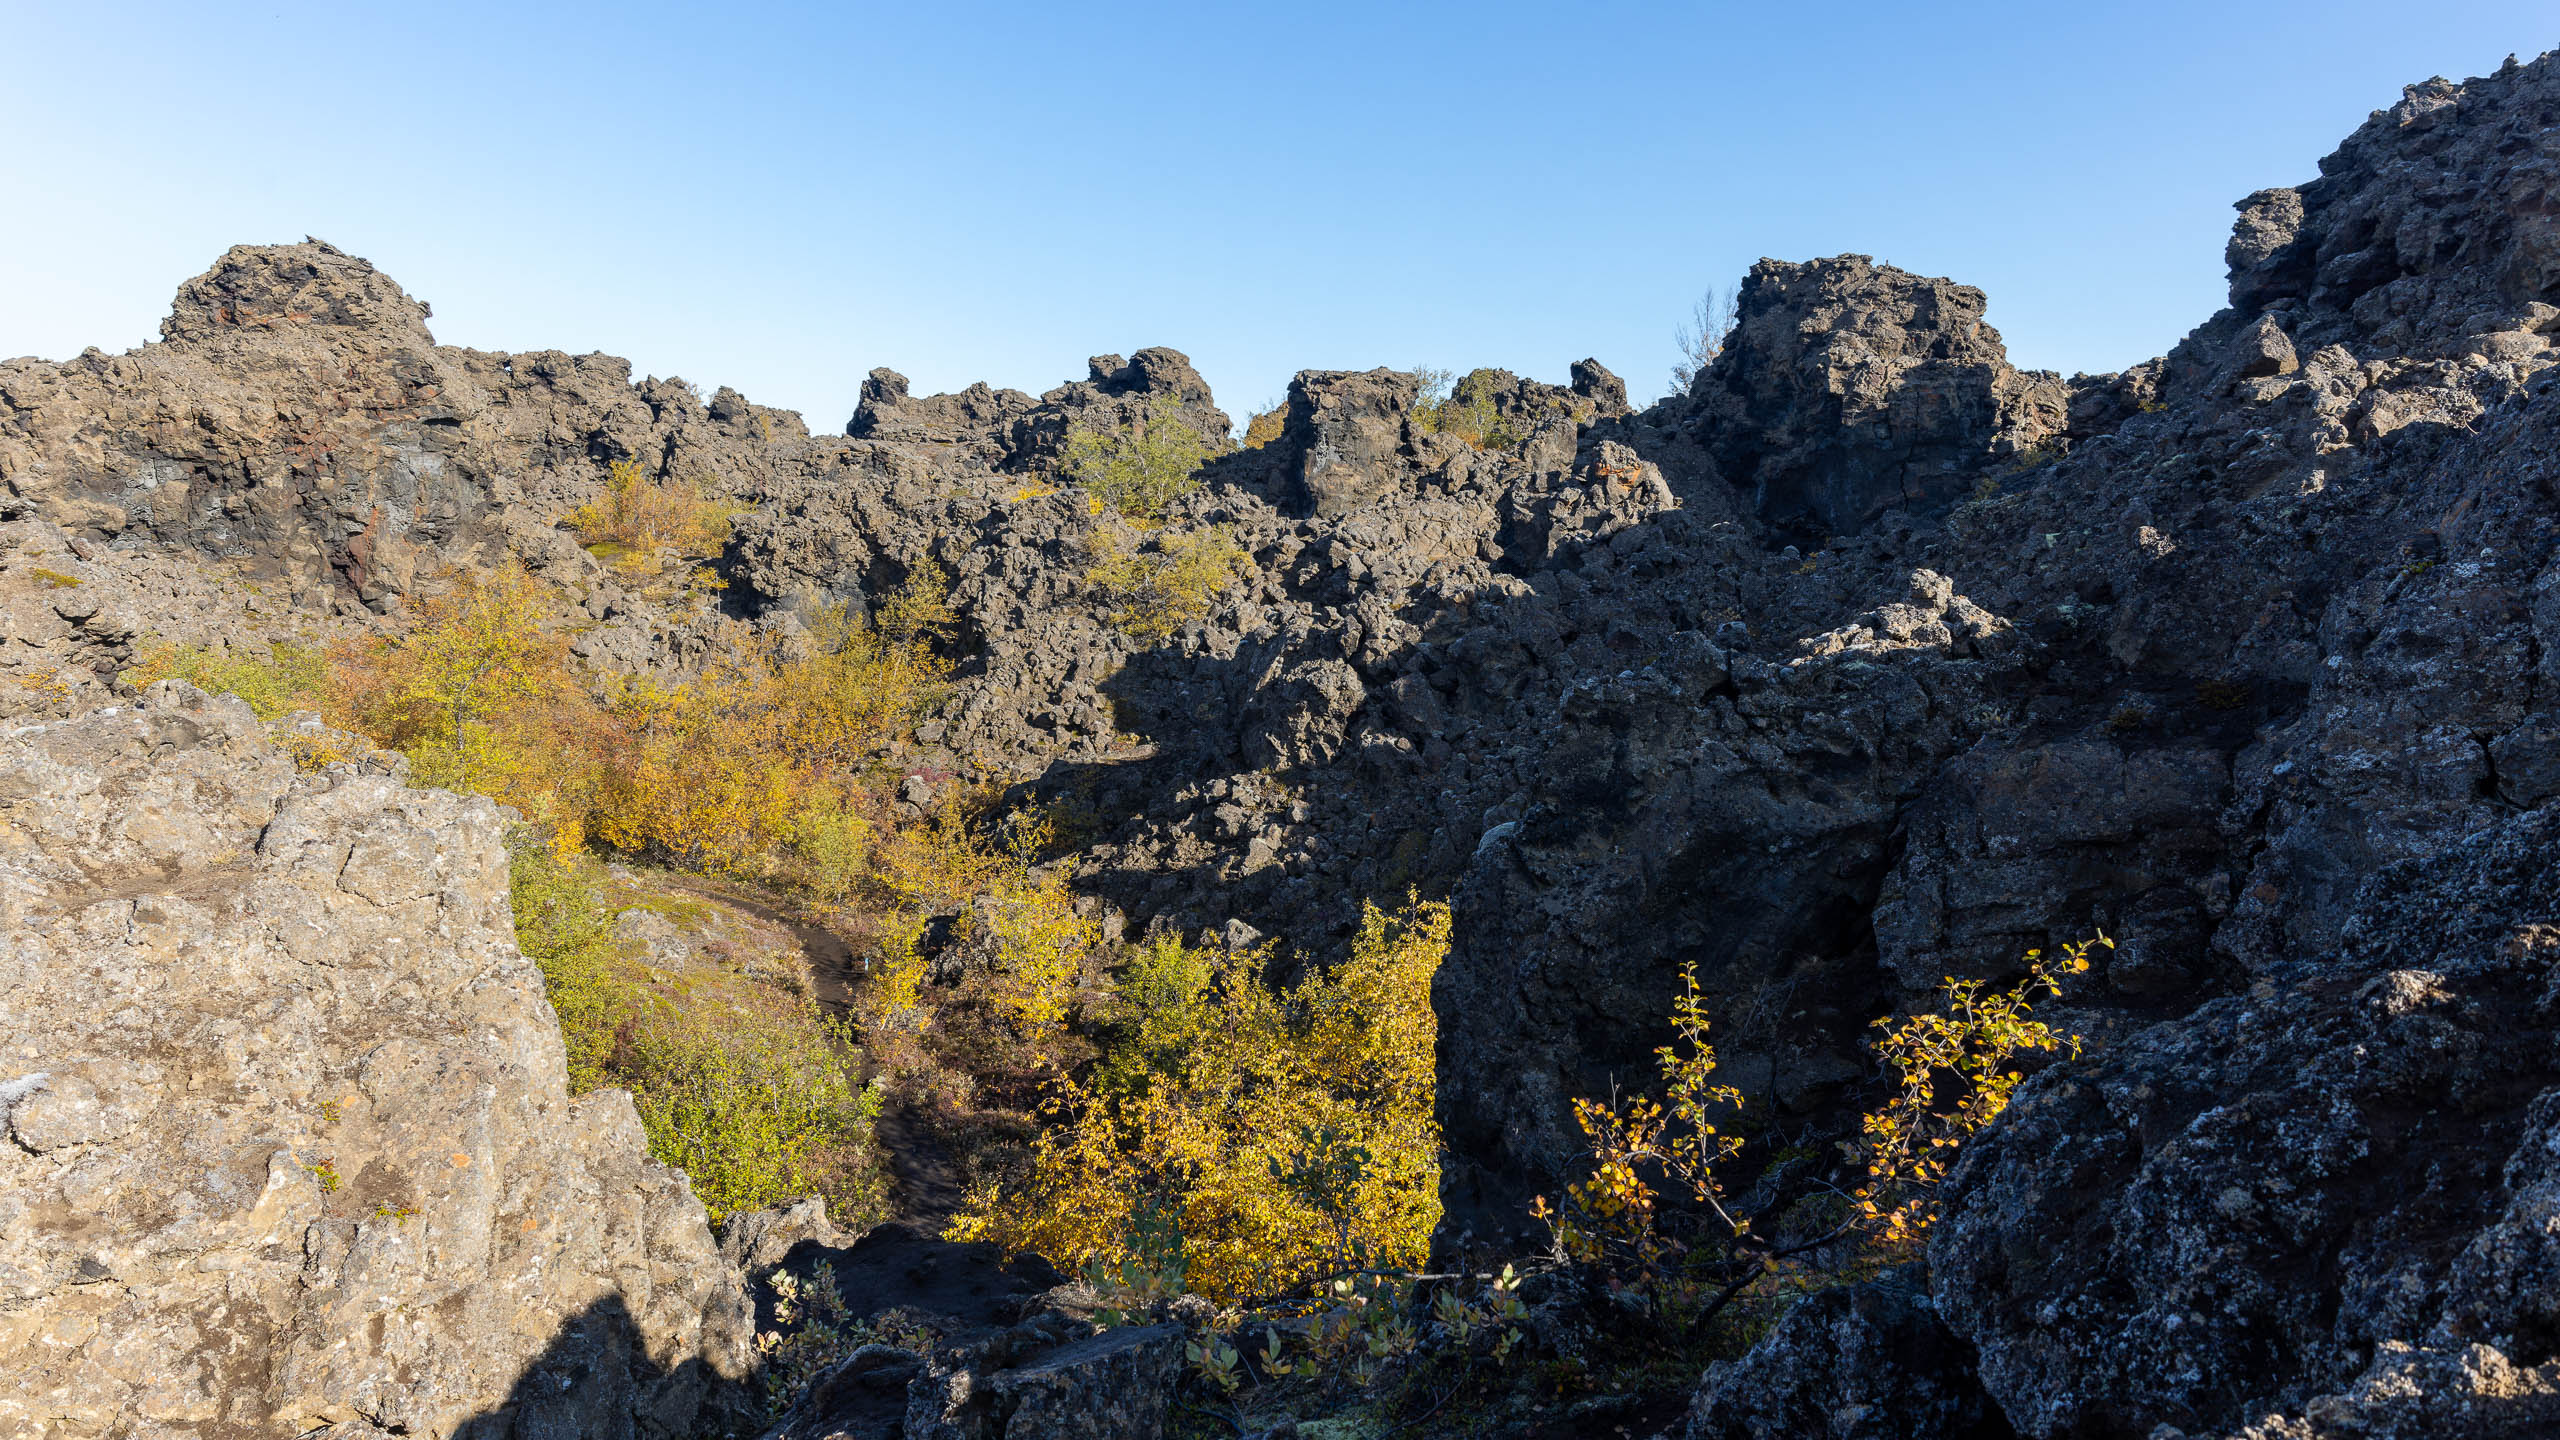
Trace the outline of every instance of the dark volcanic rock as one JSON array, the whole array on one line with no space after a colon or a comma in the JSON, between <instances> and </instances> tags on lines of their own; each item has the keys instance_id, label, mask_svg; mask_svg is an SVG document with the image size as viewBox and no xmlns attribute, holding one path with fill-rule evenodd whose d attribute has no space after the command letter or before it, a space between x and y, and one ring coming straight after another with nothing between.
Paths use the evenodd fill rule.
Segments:
<instances>
[{"instance_id":1,"label":"dark volcanic rock","mask_svg":"<svg viewBox=\"0 0 2560 1440\"><path fill-rule=\"evenodd\" d=\"M810 1236L790 1250L780 1265L808 1282L831 1276L850 1316L870 1320L890 1311L939 1337L929 1347L913 1350L866 1344L814 1380L767 1433L766 1440L1151 1440L1164 1434L1187 1331L1178 1323L1102 1328L1091 1322L1091 1296L1076 1286L1055 1287L1058 1276L1034 1256L1007 1263L987 1245L943 1243L904 1223L882 1226L844 1246L788 1214L757 1219L755 1234L775 1240L797 1228Z\"/></svg>"},{"instance_id":2,"label":"dark volcanic rock","mask_svg":"<svg viewBox=\"0 0 2560 1440\"><path fill-rule=\"evenodd\" d=\"M1404 459L1408 418L1419 389L1415 375L1378 368L1368 372L1303 372L1291 383L1285 439L1298 454L1298 481L1304 506L1315 515L1335 515L1392 492L1408 469Z\"/></svg>"},{"instance_id":3,"label":"dark volcanic rock","mask_svg":"<svg viewBox=\"0 0 2560 1440\"><path fill-rule=\"evenodd\" d=\"M2090 1064L2047 1072L2020 1091L2004 1124L1969 1147L1954 1179L1954 1213L1931 1247L1934 1295L1950 1326L1979 1347L1983 1381L2022 1434L2146 1436L2156 1423L2216 1434L2291 1412L2325 1435L2367 1410L2393 1415L2392 1376L2449 1363L2498 1371L2515 1405L2422 1434L2523 1435L2560 1415L2560 1054L2560 809L2548 808L2479 830L2438 858L2390 866L2368 880L2342 954L2302 957L2251 988L2133 1037Z\"/></svg>"},{"instance_id":4,"label":"dark volcanic rock","mask_svg":"<svg viewBox=\"0 0 2560 1440\"><path fill-rule=\"evenodd\" d=\"M2560 1218L2548 1166L2555 1096L2551 722L2560 455L2543 264L2560 59L2458 86L2432 81L2360 129L2309 185L2247 199L2230 247L2234 301L2161 362L2079 387L2068 458L2012 472L1949 516L1928 552L2035 645L2015 689L2002 686L1965 747L1912 789L1868 916L1878 957L1910 985L1941 969L1984 974L2003 952L2104 927L2121 941L2102 966L2113 1017L2089 987L2069 999L2104 1044L2030 1081L2000 1125L1970 1146L1930 1259L1936 1313L1978 1356L1981 1385L2022 1435L2078 1437L2547 1434L2560 1399L2547 1238Z\"/></svg>"},{"instance_id":5,"label":"dark volcanic rock","mask_svg":"<svg viewBox=\"0 0 2560 1440\"><path fill-rule=\"evenodd\" d=\"M2360 128L2309 183L2248 197L2230 243L2231 303L2162 359L2071 382L2010 368L1978 291L1852 257L1754 268L1737 331L1691 393L1631 414L1615 377L1584 361L1567 387L1479 371L1470 391L1502 421L1474 440L1415 421L1416 377L1384 370L1299 376L1278 438L1248 451L1179 352L1106 356L1040 397L982 387L926 398L878 370L845 437L600 356L487 355L432 344L423 308L362 262L317 244L237 250L185 290L158 345L0 369L0 697L50 724L92 705L145 641L393 628L443 569L525 563L595 621L574 643L597 668L680 675L757 629L789 643L818 604L871 605L920 574L948 577L957 670L949 702L887 759L1000 784L1081 821L1076 883L1136 926L1245 927L1330 950L1368 899L1454 895L1458 941L1437 985L1452 1213L1497 1221L1572 1161L1571 1098L1644 1079L1678 967L1698 965L1726 1070L1772 1121L1827 1139L1874 1079L1860 1036L1948 975L2012 975L2020 952L2105 930L2119 942L2053 1013L2093 1045L2034 1081L1972 1159L1933 1261L1932 1300L1827 1299L1716 1380L1698 1413L1727 1428L1959 1424L1966 1347L2008 1424L2041 1435L2529 1433L2551 1403L2551 1043L2542 881L2560 772L2560 377L2550 339L2560 316L2560 59L2428 85ZM1140 423L1189 425L1220 450L1166 523L1222 529L1248 560L1197 617L1153 640L1116 629L1094 561L1149 537L1056 484L1067 435ZM705 483L740 507L717 607L632 596L560 524L618 461ZM1083 1341L1063 1330L1005 1360L873 1355L838 1376L866 1404L941 1384L921 1423L985 1425L995 1374Z\"/></svg>"},{"instance_id":6,"label":"dark volcanic rock","mask_svg":"<svg viewBox=\"0 0 2560 1440\"><path fill-rule=\"evenodd\" d=\"M1681 1440L2006 1440L2013 1433L1975 1376L1972 1349L1949 1334L1930 1308L1925 1267L1912 1265L1873 1281L1822 1292L1801 1303L1743 1359L1711 1365L1686 1418Z\"/></svg>"},{"instance_id":7,"label":"dark volcanic rock","mask_svg":"<svg viewBox=\"0 0 2560 1440\"><path fill-rule=\"evenodd\" d=\"M2064 430L2070 390L2056 375L2010 368L1999 333L1982 321L1988 300L1979 289L1915 275L1853 255L1801 264L1764 260L1755 265L1738 292L1737 325L1688 398L1700 412L1695 423L1727 480L1748 490L1757 515L1787 533L1816 538L1858 532L1888 510L1942 506L1972 491L1979 476L2041 447Z\"/></svg>"}]
</instances>

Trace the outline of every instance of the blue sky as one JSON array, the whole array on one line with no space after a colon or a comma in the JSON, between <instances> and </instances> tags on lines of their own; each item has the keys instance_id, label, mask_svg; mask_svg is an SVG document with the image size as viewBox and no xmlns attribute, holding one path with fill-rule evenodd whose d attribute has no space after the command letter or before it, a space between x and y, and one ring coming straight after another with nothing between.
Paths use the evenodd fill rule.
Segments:
<instances>
[{"instance_id":1,"label":"blue sky","mask_svg":"<svg viewBox=\"0 0 2560 1440\"><path fill-rule=\"evenodd\" d=\"M433 306L439 340L491 349L598 349L842 426L866 370L886 363L933 391L982 379L1035 391L1081 374L1085 355L1168 343L1191 354L1232 412L1278 397L1295 369L1499 365L1550 380L1594 354L1647 397L1664 389L1675 327L1703 286L1731 284L1754 259L1856 252L1982 286L2020 364L2110 370L2161 352L2220 302L2230 203L2256 187L2310 179L2319 156L2411 80L2482 73L2560 43L2560 6L2535 3L1983 4L1190 4L604 5L0 4L10 77L0 87L0 356L122 349L151 339L173 289L231 244L321 237L372 260Z\"/></svg>"}]
</instances>

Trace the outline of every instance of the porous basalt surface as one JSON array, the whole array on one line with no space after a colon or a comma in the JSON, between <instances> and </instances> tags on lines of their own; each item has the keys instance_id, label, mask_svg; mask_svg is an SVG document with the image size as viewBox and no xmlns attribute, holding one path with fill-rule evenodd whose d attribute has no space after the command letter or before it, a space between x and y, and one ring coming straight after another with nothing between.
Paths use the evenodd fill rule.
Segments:
<instances>
[{"instance_id":1,"label":"porous basalt surface","mask_svg":"<svg viewBox=\"0 0 2560 1440\"><path fill-rule=\"evenodd\" d=\"M683 1175L652 1162L629 1095L611 1090L570 1098L556 1019L512 934L500 817L489 802L409 788L378 764L340 763L303 775L240 701L163 681L134 703L10 728L0 748L0 1305L0 1422L26 1435L436 1434L687 1435L733 1423L737 1383L748 1373L751 1312Z\"/></svg>"},{"instance_id":2,"label":"porous basalt surface","mask_svg":"<svg viewBox=\"0 0 2560 1440\"><path fill-rule=\"evenodd\" d=\"M2048 1014L2092 1043L2031 1083L1967 1165L1931 1260L1926 1297L1830 1301L1715 1380L1691 1415L1702 1436L1800 1420L1821 1346L1911 1368L1899 1378L1838 1358L1903 1434L1957 1434L1982 1402L2033 1436L2531 1434L2548 1407L2553 1342L2540 1266L2553 1209L2536 1147L2548 1121L2546 814L2558 799L2560 370L2560 59L2417 86L2350 136L2310 182L2246 196L2229 244L2230 302L2167 355L2112 375L2061 377L2014 369L1975 289L1853 256L1753 268L1734 336L1688 392L1633 411L1617 378L1587 360L1559 387L1492 371L1474 387L1506 442L1482 449L1412 413L1417 379L1391 371L1302 373L1276 440L1216 457L1165 524L1226 527L1248 564L1206 612L1158 639L1116 629L1094 562L1145 538L1056 473L1070 428L1172 422L1221 438L1229 420L1178 352L1105 356L1053 391L916 396L895 371L874 371L845 435L597 356L493 355L433 344L422 307L364 263L318 243L237 249L183 290L162 342L123 356L0 365L0 697L45 724L85 725L145 635L254 644L320 626L391 630L452 571L518 561L563 589L582 613L577 652L601 670L681 675L752 626L788 637L820 604L871 604L928 569L949 577L958 681L946 707L892 753L920 804L952 773L1055 807L1086 892L1132 927L1251 928L1321 952L1372 898L1451 894L1459 940L1437 983L1452 1216L1499 1232L1572 1158L1571 1097L1642 1079L1680 966L1706 985L1726 1072L1776 1123L1819 1130L1870 1075L1866 1022L1919 1003L1941 975L2010 976L2024 951L2104 931L2117 942ZM637 595L561 526L617 460L707 484L741 507L713 606Z\"/></svg>"}]
</instances>

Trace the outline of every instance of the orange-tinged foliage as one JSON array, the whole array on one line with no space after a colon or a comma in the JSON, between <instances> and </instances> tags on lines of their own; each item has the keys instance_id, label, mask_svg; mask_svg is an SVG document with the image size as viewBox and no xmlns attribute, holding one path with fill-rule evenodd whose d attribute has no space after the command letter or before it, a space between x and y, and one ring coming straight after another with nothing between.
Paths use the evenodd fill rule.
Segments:
<instances>
[{"instance_id":1,"label":"orange-tinged foliage","mask_svg":"<svg viewBox=\"0 0 2560 1440\"><path fill-rule=\"evenodd\" d=\"M1542 1196L1535 1207L1566 1254L1677 1304L1704 1298L1701 1276L1725 1287L1708 1312L1787 1258L1852 1233L1862 1233L1883 1253L1908 1249L1938 1217L1937 1190L1963 1141L2000 1115L2023 1076L2008 1066L2023 1052L2079 1049L2080 1042L2028 1017L2033 996L2061 992L2056 972L2031 950L2027 977L2007 990L1987 993L1984 981L1945 980L1942 1010L1873 1024L1885 1032L1874 1048L1894 1080L1890 1098L1861 1118L1862 1141L1850 1148L1866 1170L1866 1183L1849 1195L1846 1219L1828 1234L1781 1249L1752 1234L1753 1217L1730 1214L1716 1169L1742 1151L1741 1139L1718 1132L1715 1111L1739 1111L1744 1099L1734 1087L1709 1084L1715 1053L1705 1043L1708 1017L1691 969L1685 968L1671 1014L1677 1041L1657 1050L1668 1104L1640 1095L1624 1102L1575 1101L1576 1117L1591 1147L1592 1175L1568 1188L1566 1205L1552 1208ZM1702 1245L1668 1227L1662 1189L1677 1186L1725 1238ZM2066 946L2062 974L2086 972L2088 949L2111 940Z\"/></svg>"},{"instance_id":2,"label":"orange-tinged foliage","mask_svg":"<svg viewBox=\"0 0 2560 1440\"><path fill-rule=\"evenodd\" d=\"M1248 449L1259 449L1280 438L1285 429L1286 409L1285 404L1275 403L1251 414L1241 446Z\"/></svg>"},{"instance_id":3,"label":"orange-tinged foliage","mask_svg":"<svg viewBox=\"0 0 2560 1440\"><path fill-rule=\"evenodd\" d=\"M1075 910L1069 863L1035 867L1031 858L1051 842L1046 822L1014 826L1008 850L991 850L971 832L963 806L949 802L926 821L882 833L871 868L882 905L900 910L904 917L884 931L877 957L882 967L879 1000L884 1018L913 1003L924 965L914 952L925 914L958 909L953 942L983 941L992 952L995 973L989 996L1025 1039L1058 1029L1069 1013L1085 958L1100 941L1095 922Z\"/></svg>"},{"instance_id":4,"label":"orange-tinged foliage","mask_svg":"<svg viewBox=\"0 0 2560 1440\"><path fill-rule=\"evenodd\" d=\"M1348 959L1281 992L1262 980L1267 949L1214 956L1205 986L1185 997L1178 988L1146 1026L1154 1064L1125 1086L1107 1090L1061 1081L1052 1107L1057 1122L1035 1141L1031 1176L1016 1190L981 1192L949 1232L956 1238L988 1239L1071 1268L1179 1267L1193 1291L1221 1300L1281 1294L1348 1267L1418 1265L1438 1220L1439 1134L1434 1116L1436 1029L1429 984L1449 945L1448 907L1413 900L1392 918L1369 906Z\"/></svg>"},{"instance_id":5,"label":"orange-tinged foliage","mask_svg":"<svg viewBox=\"0 0 2560 1440\"><path fill-rule=\"evenodd\" d=\"M1672 1013L1676 1041L1655 1051L1666 1086L1668 1105L1640 1095L1623 1106L1576 1099L1575 1117L1592 1147L1594 1172L1568 1189L1569 1211L1553 1218L1557 1241L1575 1259L1594 1263L1619 1252L1646 1269L1670 1259L1678 1247L1660 1231L1659 1194L1647 1175L1656 1175L1688 1191L1692 1202L1711 1212L1735 1234L1746 1227L1726 1213L1716 1168L1742 1150L1740 1137L1720 1133L1712 1114L1739 1112L1743 1097L1735 1087L1710 1083L1717 1061L1705 1038L1710 1024L1692 966L1684 966Z\"/></svg>"},{"instance_id":6,"label":"orange-tinged foliage","mask_svg":"<svg viewBox=\"0 0 2560 1440\"><path fill-rule=\"evenodd\" d=\"M330 718L408 756L419 782L490 796L517 809L545 829L560 854L581 848L601 767L613 739L594 699L577 680L565 637L544 629L548 596L520 567L510 564L486 579L466 580L450 593L424 602L419 624L408 637L342 652L328 684Z\"/></svg>"},{"instance_id":7,"label":"orange-tinged foliage","mask_svg":"<svg viewBox=\"0 0 2560 1440\"><path fill-rule=\"evenodd\" d=\"M418 626L404 639L378 641L342 655L330 683L332 717L409 757L421 781L492 796L523 811L565 856L597 837L626 850L661 854L695 868L756 878L796 880L824 898L841 900L870 884L881 845L879 754L939 699L949 667L922 644L892 641L840 606L817 615L805 654L787 656L776 641L758 638L679 685L631 679L597 690L576 670L565 636L552 629L549 593L512 565L424 604Z\"/></svg>"},{"instance_id":8,"label":"orange-tinged foliage","mask_svg":"<svg viewBox=\"0 0 2560 1440\"><path fill-rule=\"evenodd\" d=\"M939 695L948 667L920 646L890 642L841 608L821 615L806 659L785 659L768 647L708 667L694 679L672 687L638 680L621 687L609 706L623 746L598 794L597 834L623 849L660 851L700 869L766 876L792 855L815 872L814 887L844 893L873 848L877 825L862 813L874 754L908 729Z\"/></svg>"}]
</instances>

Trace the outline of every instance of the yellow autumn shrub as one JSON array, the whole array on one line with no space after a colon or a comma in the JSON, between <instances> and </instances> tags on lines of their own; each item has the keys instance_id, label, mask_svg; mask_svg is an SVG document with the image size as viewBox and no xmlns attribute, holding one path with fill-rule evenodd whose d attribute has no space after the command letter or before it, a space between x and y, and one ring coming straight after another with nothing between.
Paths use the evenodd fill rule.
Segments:
<instances>
[{"instance_id":1,"label":"yellow autumn shrub","mask_svg":"<svg viewBox=\"0 0 2560 1440\"><path fill-rule=\"evenodd\" d=\"M1071 864L1063 861L1041 872L1019 867L992 884L984 904L997 966L990 997L1024 1035L1055 1030L1065 1022L1074 1000L1085 959L1100 938L1095 924L1076 910L1070 888Z\"/></svg>"},{"instance_id":2,"label":"yellow autumn shrub","mask_svg":"<svg viewBox=\"0 0 2560 1440\"><path fill-rule=\"evenodd\" d=\"M1274 403L1250 415L1241 446L1247 449L1260 449L1279 439L1285 430L1286 406L1282 403Z\"/></svg>"},{"instance_id":3,"label":"yellow autumn shrub","mask_svg":"<svg viewBox=\"0 0 2560 1440\"><path fill-rule=\"evenodd\" d=\"M875 844L876 823L864 813L864 801L881 787L872 769L876 752L916 723L942 693L948 666L920 645L892 641L842 606L818 614L805 658L787 659L767 640L676 685L634 680L620 687L610 704L621 746L598 790L596 831L622 849L659 851L697 868L757 878L797 869L823 890L847 893Z\"/></svg>"},{"instance_id":4,"label":"yellow autumn shrub","mask_svg":"<svg viewBox=\"0 0 2560 1440\"><path fill-rule=\"evenodd\" d=\"M878 630L895 644L931 643L949 638L958 620L949 604L950 576L939 563L928 558L912 569L905 581L882 601L874 617Z\"/></svg>"},{"instance_id":5,"label":"yellow autumn shrub","mask_svg":"<svg viewBox=\"0 0 2560 1440\"><path fill-rule=\"evenodd\" d=\"M2091 941L2066 944L2059 964L2050 966L2039 949L2027 952L2028 974L2009 989L1987 992L1986 981L1944 978L1941 1009L1893 1021L1889 1016L1873 1022L1884 1034L1873 1043L1879 1060L1894 1075L1891 1095L1863 1117L1861 1146L1868 1179L1853 1195L1860 1222L1885 1246L1902 1247L1918 1240L1940 1215L1937 1190L1963 1141L1998 1117L2024 1076L2009 1065L2020 1054L2057 1050L2078 1056L2082 1041L2029 1018L2035 996L2061 994L2060 976L2087 972L2089 951L2098 944L2113 949L2113 941L2102 935ZM1950 1084L1954 1092L1952 1105L1943 1099Z\"/></svg>"},{"instance_id":6,"label":"yellow autumn shrub","mask_svg":"<svg viewBox=\"0 0 2560 1440\"><path fill-rule=\"evenodd\" d=\"M1561 1206L1540 1197L1534 1207L1568 1257L1610 1273L1621 1290L1665 1311L1691 1309L1702 1319L1794 1257L1854 1235L1885 1256L1906 1252L1938 1218L1938 1188L1963 1142L1998 1117L2024 1076L2010 1065L2022 1053L2079 1050L2080 1041L2031 1018L2034 997L2060 993L2059 975L2085 972L2089 948L2113 943L2103 937L2066 947L2058 967L2030 950L2025 978L1997 992L1980 980L1946 979L1939 1010L1877 1021L1876 1056L1889 1077L1887 1098L1861 1117L1860 1140L1845 1147L1866 1174L1837 1220L1783 1245L1754 1227L1783 1206L1756 1215L1732 1211L1718 1169L1741 1153L1744 1141L1722 1129L1745 1103L1738 1089L1711 1082L1716 1054L1706 1042L1708 1015L1692 969L1684 967L1671 1015L1675 1043L1656 1049L1665 1096L1575 1100L1574 1111L1593 1160L1589 1177L1568 1187Z\"/></svg>"},{"instance_id":7,"label":"yellow autumn shrub","mask_svg":"<svg viewBox=\"0 0 2560 1440\"><path fill-rule=\"evenodd\" d=\"M980 1191L948 1233L1039 1254L1064 1267L1180 1269L1190 1290L1223 1301L1281 1294L1354 1266L1409 1267L1421 1263L1438 1220L1439 1134L1434 1114L1436 1030L1429 985L1449 946L1448 907L1414 900L1392 917L1368 906L1348 957L1280 991L1264 981L1268 949L1215 955L1197 989L1176 976L1173 1003L1156 996L1146 1062L1097 1083L1061 1081L1052 1104L1055 1122L1034 1143L1029 1176L1017 1186Z\"/></svg>"},{"instance_id":8,"label":"yellow autumn shrub","mask_svg":"<svg viewBox=\"0 0 2560 1440\"><path fill-rule=\"evenodd\" d=\"M1671 1016L1676 1039L1654 1051L1666 1087L1663 1101L1640 1094L1625 1101L1574 1100L1575 1118L1591 1148L1593 1167L1589 1177L1568 1187L1566 1208L1553 1212L1541 1196L1535 1212L1548 1221L1561 1250L1573 1259L1645 1272L1677 1265L1687 1246L1664 1229L1662 1186L1687 1193L1688 1202L1712 1214L1731 1234L1745 1227L1725 1210L1723 1187L1715 1170L1742 1149L1740 1137L1721 1132L1717 1120L1737 1112L1744 1101L1739 1089L1710 1080L1718 1062L1707 1040L1709 1019L1692 965L1684 965Z\"/></svg>"},{"instance_id":9,"label":"yellow autumn shrub","mask_svg":"<svg viewBox=\"0 0 2560 1440\"><path fill-rule=\"evenodd\" d=\"M543 828L563 855L583 846L602 767L615 748L611 719L577 676L565 636L545 627L556 599L512 562L489 576L462 578L449 593L422 601L418 625L405 638L377 641L341 654L328 679L328 718L408 756L417 782L489 796L513 807Z\"/></svg>"},{"instance_id":10,"label":"yellow autumn shrub","mask_svg":"<svg viewBox=\"0 0 2560 1440\"><path fill-rule=\"evenodd\" d=\"M1038 867L1032 859L1051 844L1052 832L1045 820L1015 825L1004 847L993 846L976 834L966 799L955 799L924 820L883 832L873 852L872 872L877 904L896 915L877 946L883 1020L914 1005L924 966L915 953L926 915L956 911L951 938L956 945L983 944L993 964L988 997L1025 1039L1056 1030L1069 1016L1086 958L1100 941L1097 925L1076 909L1070 862Z\"/></svg>"},{"instance_id":11,"label":"yellow autumn shrub","mask_svg":"<svg viewBox=\"0 0 2560 1440\"><path fill-rule=\"evenodd\" d=\"M1227 527L1214 526L1196 530L1159 532L1135 549L1126 549L1108 532L1101 538L1095 561L1083 577L1111 601L1110 622L1132 637L1148 641L1162 640L1207 615L1218 594L1250 568L1249 558Z\"/></svg>"}]
</instances>

